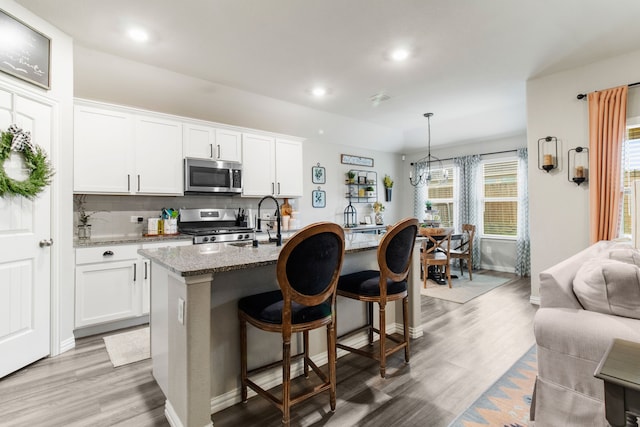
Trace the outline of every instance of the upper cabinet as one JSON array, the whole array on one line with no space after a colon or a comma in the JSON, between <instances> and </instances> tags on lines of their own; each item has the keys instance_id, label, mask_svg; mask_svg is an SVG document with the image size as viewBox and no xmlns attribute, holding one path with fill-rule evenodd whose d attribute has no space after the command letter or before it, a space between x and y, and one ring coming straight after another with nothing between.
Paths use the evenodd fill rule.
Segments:
<instances>
[{"instance_id":1,"label":"upper cabinet","mask_svg":"<svg viewBox=\"0 0 640 427\"><path fill-rule=\"evenodd\" d=\"M74 191L80 193L166 195L181 195L183 190L182 177L182 122L128 112L113 108L76 105L74 121Z\"/></svg>"},{"instance_id":2,"label":"upper cabinet","mask_svg":"<svg viewBox=\"0 0 640 427\"><path fill-rule=\"evenodd\" d=\"M267 136L244 133L242 137L243 181L243 196L254 197L269 195L276 197L301 197L303 193L302 184L303 180L302 163L302 143L298 141L287 140Z\"/></svg>"},{"instance_id":3,"label":"upper cabinet","mask_svg":"<svg viewBox=\"0 0 640 427\"><path fill-rule=\"evenodd\" d=\"M183 139L183 156L186 157L226 161L241 162L241 133L237 131L192 124L184 124Z\"/></svg>"}]
</instances>

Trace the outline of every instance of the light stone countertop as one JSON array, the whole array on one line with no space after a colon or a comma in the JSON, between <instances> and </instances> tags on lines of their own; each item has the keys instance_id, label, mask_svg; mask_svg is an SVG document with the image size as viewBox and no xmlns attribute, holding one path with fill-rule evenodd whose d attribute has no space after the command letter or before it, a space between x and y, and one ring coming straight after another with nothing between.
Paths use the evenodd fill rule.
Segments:
<instances>
[{"instance_id":1,"label":"light stone countertop","mask_svg":"<svg viewBox=\"0 0 640 427\"><path fill-rule=\"evenodd\" d=\"M274 244L261 243L257 248L252 247L251 242L245 243L215 243L176 247L166 247L154 249L139 249L138 253L183 277L252 268L276 263L281 249ZM377 235L354 233L345 236L345 253L352 253L376 249L383 235Z\"/></svg>"},{"instance_id":2,"label":"light stone countertop","mask_svg":"<svg viewBox=\"0 0 640 427\"><path fill-rule=\"evenodd\" d=\"M179 234L177 235L168 235L146 236L137 235L133 236L121 236L99 237L93 237L87 240L80 240L74 237L73 248L79 248L109 245L130 244L142 244L146 243L167 241L184 240L192 240L193 236L187 235Z\"/></svg>"}]
</instances>

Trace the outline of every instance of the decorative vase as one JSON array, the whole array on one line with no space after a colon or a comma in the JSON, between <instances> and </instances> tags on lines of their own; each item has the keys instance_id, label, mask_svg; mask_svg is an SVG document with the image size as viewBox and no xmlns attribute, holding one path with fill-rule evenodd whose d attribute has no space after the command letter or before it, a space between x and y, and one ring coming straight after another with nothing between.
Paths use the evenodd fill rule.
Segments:
<instances>
[{"instance_id":1,"label":"decorative vase","mask_svg":"<svg viewBox=\"0 0 640 427\"><path fill-rule=\"evenodd\" d=\"M87 240L91 238L91 225L87 224L83 224L85 225L78 225L78 239L81 240Z\"/></svg>"},{"instance_id":2,"label":"decorative vase","mask_svg":"<svg viewBox=\"0 0 640 427\"><path fill-rule=\"evenodd\" d=\"M384 223L384 221L382 213L376 213L375 216L375 224L378 225L383 225Z\"/></svg>"},{"instance_id":3,"label":"decorative vase","mask_svg":"<svg viewBox=\"0 0 640 427\"><path fill-rule=\"evenodd\" d=\"M392 188L386 188L385 191L386 200L387 202L391 202L392 200Z\"/></svg>"}]
</instances>

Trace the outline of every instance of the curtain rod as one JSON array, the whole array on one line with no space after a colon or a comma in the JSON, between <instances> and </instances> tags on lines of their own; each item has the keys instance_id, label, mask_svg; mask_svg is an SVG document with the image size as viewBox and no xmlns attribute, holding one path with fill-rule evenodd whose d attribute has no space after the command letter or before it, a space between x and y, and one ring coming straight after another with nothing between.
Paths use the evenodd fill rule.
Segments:
<instances>
[{"instance_id":1,"label":"curtain rod","mask_svg":"<svg viewBox=\"0 0 640 427\"><path fill-rule=\"evenodd\" d=\"M587 98L587 94L578 94L576 98L579 100L585 99ZM631 87L635 86L640 85L640 82L636 82L636 83L629 84L626 86Z\"/></svg>"},{"instance_id":2,"label":"curtain rod","mask_svg":"<svg viewBox=\"0 0 640 427\"><path fill-rule=\"evenodd\" d=\"M480 156L484 156L491 155L508 153L517 152L517 149L511 149L513 150L508 150L500 151L485 153L477 154ZM449 158L439 159L441 161L446 161L453 160L457 157L453 157ZM414 166L414 162L411 162L410 165Z\"/></svg>"}]
</instances>

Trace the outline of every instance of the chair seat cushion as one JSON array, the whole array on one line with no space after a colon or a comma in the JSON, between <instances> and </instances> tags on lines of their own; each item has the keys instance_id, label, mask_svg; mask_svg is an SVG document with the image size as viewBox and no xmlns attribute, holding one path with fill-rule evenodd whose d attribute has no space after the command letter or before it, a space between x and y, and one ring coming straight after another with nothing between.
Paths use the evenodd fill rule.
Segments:
<instances>
[{"instance_id":1,"label":"chair seat cushion","mask_svg":"<svg viewBox=\"0 0 640 427\"><path fill-rule=\"evenodd\" d=\"M371 270L367 270L340 276L338 283L338 290L354 294L366 296L380 296L380 289L379 285L380 275L379 271ZM387 295L401 293L407 290L407 285L406 281L394 282L389 279L387 281Z\"/></svg>"},{"instance_id":2,"label":"chair seat cushion","mask_svg":"<svg viewBox=\"0 0 640 427\"><path fill-rule=\"evenodd\" d=\"M278 290L245 297L239 300L238 305L239 309L251 317L263 322L275 324L282 324L283 297L281 291ZM326 301L316 306L306 306L293 302L292 305L292 324L298 324L310 322L330 316L332 312L330 301Z\"/></svg>"}]
</instances>

